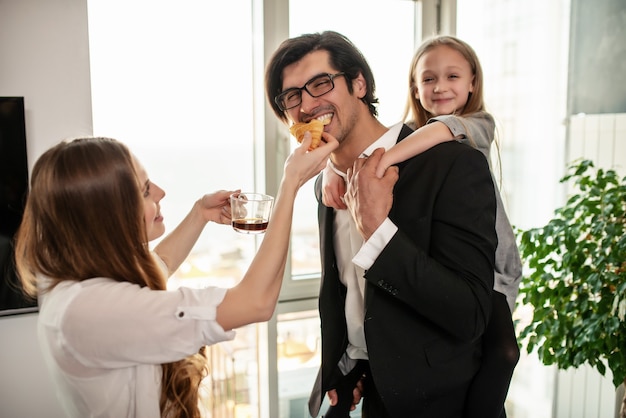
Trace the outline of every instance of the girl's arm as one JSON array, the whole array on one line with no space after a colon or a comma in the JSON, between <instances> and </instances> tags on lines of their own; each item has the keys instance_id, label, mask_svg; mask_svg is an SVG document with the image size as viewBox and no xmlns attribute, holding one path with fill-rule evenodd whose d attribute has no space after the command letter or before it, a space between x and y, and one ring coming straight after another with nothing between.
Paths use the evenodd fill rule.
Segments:
<instances>
[{"instance_id":1,"label":"girl's arm","mask_svg":"<svg viewBox=\"0 0 626 418\"><path fill-rule=\"evenodd\" d=\"M206 194L202 198L195 202L191 210L176 228L170 233L154 248L154 252L164 261L167 266L170 275L174 273L189 254L199 237L206 224L210 221L223 224L230 224L230 214L229 195L237 191L226 191L222 190L211 194Z\"/></svg>"},{"instance_id":2,"label":"girl's arm","mask_svg":"<svg viewBox=\"0 0 626 418\"><path fill-rule=\"evenodd\" d=\"M376 173L377 177L382 178L386 169L391 165L396 164L423 152L438 144L456 139L448 127L442 122L436 121L422 126L384 153L376 169Z\"/></svg>"},{"instance_id":3,"label":"girl's arm","mask_svg":"<svg viewBox=\"0 0 626 418\"><path fill-rule=\"evenodd\" d=\"M440 143L456 139L447 126L441 122L435 121L419 128L386 152L383 156L376 170L377 177L382 178L386 169L390 166L398 163L416 155ZM325 205L340 210L347 209L343 197L346 191L345 180L340 176L328 165L323 171L322 182L322 200Z\"/></svg>"},{"instance_id":4,"label":"girl's arm","mask_svg":"<svg viewBox=\"0 0 626 418\"><path fill-rule=\"evenodd\" d=\"M322 172L322 201L324 205L340 210L347 209L343 197L346 191L345 180L330 167L331 162L329 160L327 165Z\"/></svg>"},{"instance_id":5,"label":"girl's arm","mask_svg":"<svg viewBox=\"0 0 626 418\"><path fill-rule=\"evenodd\" d=\"M314 150L307 152L311 140L310 133L306 133L302 143L287 159L270 221L258 251L243 278L237 285L228 290L222 302L217 309L217 321L226 331L251 323L269 320L273 314L277 301L284 273L288 250L295 197L299 188L323 169L330 154L338 145L336 139L325 133L325 142Z\"/></svg>"}]
</instances>

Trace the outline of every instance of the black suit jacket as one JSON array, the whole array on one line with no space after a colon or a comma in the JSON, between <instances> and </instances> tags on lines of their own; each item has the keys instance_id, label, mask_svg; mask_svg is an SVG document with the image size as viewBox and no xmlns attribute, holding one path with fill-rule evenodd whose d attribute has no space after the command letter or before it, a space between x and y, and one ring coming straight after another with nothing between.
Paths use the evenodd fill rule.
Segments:
<instances>
[{"instance_id":1,"label":"black suit jacket","mask_svg":"<svg viewBox=\"0 0 626 418\"><path fill-rule=\"evenodd\" d=\"M467 145L452 141L437 146L400 164L400 177L394 188L394 201L389 217L399 229L365 275L365 334L372 377L391 417L461 417L466 389L480 365L481 337L490 316L495 251L497 240L495 229L495 192L488 164L483 154ZM322 365L309 404L311 415L317 416L322 396L333 387L339 372L337 365L347 346L347 333L344 308L346 289L339 279L333 244L333 209L322 205L319 180L315 186L318 197L322 272L319 304L322 332ZM405 125L399 137L400 141L412 131Z\"/></svg>"}]
</instances>

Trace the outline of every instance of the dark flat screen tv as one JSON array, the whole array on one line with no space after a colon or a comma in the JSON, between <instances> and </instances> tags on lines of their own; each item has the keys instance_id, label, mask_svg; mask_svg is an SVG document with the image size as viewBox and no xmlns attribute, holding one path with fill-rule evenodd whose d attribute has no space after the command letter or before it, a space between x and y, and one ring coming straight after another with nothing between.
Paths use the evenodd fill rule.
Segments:
<instances>
[{"instance_id":1,"label":"dark flat screen tv","mask_svg":"<svg viewBox=\"0 0 626 418\"><path fill-rule=\"evenodd\" d=\"M22 218L28 187L28 169L26 147L25 111L23 97L0 97L0 316L37 311L37 302L25 297L21 292L14 264L13 240Z\"/></svg>"}]
</instances>

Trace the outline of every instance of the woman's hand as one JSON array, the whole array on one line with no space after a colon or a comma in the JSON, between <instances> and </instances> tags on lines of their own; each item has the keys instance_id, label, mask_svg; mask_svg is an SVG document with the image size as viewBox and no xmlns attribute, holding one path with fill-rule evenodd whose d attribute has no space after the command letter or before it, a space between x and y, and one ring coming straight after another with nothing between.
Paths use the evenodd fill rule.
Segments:
<instances>
[{"instance_id":1,"label":"woman's hand","mask_svg":"<svg viewBox=\"0 0 626 418\"><path fill-rule=\"evenodd\" d=\"M308 151L311 141L311 135L306 133L303 141L285 161L283 177L277 194L268 228L257 252L243 278L236 286L229 288L222 302L217 308L216 321L227 331L255 322L268 321L274 312L280 291L288 253L295 198L300 187L323 169L330 154L338 145L337 140L328 134L323 142L316 150Z\"/></svg>"},{"instance_id":2,"label":"woman's hand","mask_svg":"<svg viewBox=\"0 0 626 418\"><path fill-rule=\"evenodd\" d=\"M230 191L226 190L220 190L212 193L206 194L199 199L198 203L202 216L206 222L212 221L221 224L231 224L230 195L241 191L239 190L234 190Z\"/></svg>"},{"instance_id":3,"label":"woman's hand","mask_svg":"<svg viewBox=\"0 0 626 418\"><path fill-rule=\"evenodd\" d=\"M320 172L325 167L330 154L339 144L337 140L331 135L325 132L321 135L323 139L319 147L311 151L308 151L311 141L311 134L307 131L302 142L287 159L284 166L284 172L283 181L297 181L297 189Z\"/></svg>"}]
</instances>

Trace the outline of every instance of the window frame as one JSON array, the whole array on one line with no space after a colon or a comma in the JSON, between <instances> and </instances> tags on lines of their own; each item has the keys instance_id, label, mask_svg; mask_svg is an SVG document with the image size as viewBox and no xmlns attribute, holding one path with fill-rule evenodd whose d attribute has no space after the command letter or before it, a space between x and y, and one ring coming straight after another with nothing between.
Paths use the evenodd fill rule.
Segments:
<instances>
[{"instance_id":1,"label":"window frame","mask_svg":"<svg viewBox=\"0 0 626 418\"><path fill-rule=\"evenodd\" d=\"M255 127L255 132L260 132L265 141L254 141L258 142L264 142L265 148L264 157L266 170L258 175L258 179L263 178L270 194L276 195L282 175L283 164L290 152L290 135L287 127L275 115L267 100L263 100L263 104L255 107L255 113L264 116L255 120L259 122L263 121L262 126ZM263 2L262 16L263 20L263 68L282 41L289 37L289 0L276 0ZM284 278L279 299L279 305L296 300L318 297L320 274L315 274L300 276L296 280L292 274L291 250L290 246ZM254 96L265 98L263 90L264 86L260 85L261 93ZM264 77L263 71L257 79L262 81Z\"/></svg>"}]
</instances>

